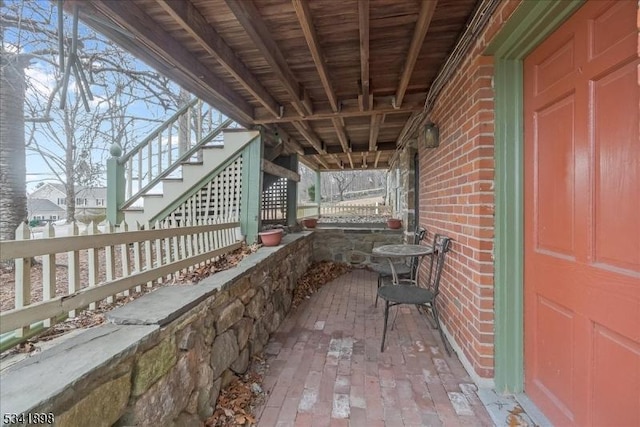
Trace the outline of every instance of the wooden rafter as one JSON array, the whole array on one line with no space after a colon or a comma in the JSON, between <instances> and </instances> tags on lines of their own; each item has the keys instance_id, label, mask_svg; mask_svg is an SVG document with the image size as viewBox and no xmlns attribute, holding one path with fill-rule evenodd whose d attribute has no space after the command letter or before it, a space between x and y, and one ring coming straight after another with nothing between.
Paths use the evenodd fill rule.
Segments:
<instances>
[{"instance_id":1,"label":"wooden rafter","mask_svg":"<svg viewBox=\"0 0 640 427\"><path fill-rule=\"evenodd\" d=\"M421 8L407 55L397 90L395 96L395 106L400 107L402 103L420 51L423 45L424 39L426 35L437 4L437 0L422 0L421 4Z\"/></svg>"},{"instance_id":2,"label":"wooden rafter","mask_svg":"<svg viewBox=\"0 0 640 427\"><path fill-rule=\"evenodd\" d=\"M291 102L300 115L304 116L313 112L313 108L309 97L304 88L300 85L290 69L282 53L276 43L273 39L258 10L252 0L225 0L227 5L261 54L270 66L274 73L281 82L291 98Z\"/></svg>"},{"instance_id":3,"label":"wooden rafter","mask_svg":"<svg viewBox=\"0 0 640 427\"><path fill-rule=\"evenodd\" d=\"M318 154L326 154L326 150L323 148L322 143L320 139L310 127L304 122L299 121L295 121L291 123L303 136L312 146Z\"/></svg>"},{"instance_id":4,"label":"wooden rafter","mask_svg":"<svg viewBox=\"0 0 640 427\"><path fill-rule=\"evenodd\" d=\"M378 143L377 147L377 151L392 151L396 150L396 142L384 142L382 143ZM350 153L356 153L369 152L368 144L352 144ZM338 154L342 153L341 147L337 146L327 146L324 151L328 154ZM306 155L316 154L317 152L315 148L307 147L303 147L304 153Z\"/></svg>"},{"instance_id":5,"label":"wooden rafter","mask_svg":"<svg viewBox=\"0 0 640 427\"><path fill-rule=\"evenodd\" d=\"M351 152L347 152L347 156L350 166L351 169L354 169L354 166L353 157Z\"/></svg>"},{"instance_id":6,"label":"wooden rafter","mask_svg":"<svg viewBox=\"0 0 640 427\"><path fill-rule=\"evenodd\" d=\"M369 151L377 151L377 140L381 124L384 122L385 114L373 114L371 117L370 129L369 144Z\"/></svg>"},{"instance_id":7,"label":"wooden rafter","mask_svg":"<svg viewBox=\"0 0 640 427\"><path fill-rule=\"evenodd\" d=\"M337 98L329 77L329 75L323 55L319 44L317 35L313 24L308 0L291 0L295 10L308 46L314 62L323 87L330 104L333 112L337 112L339 108Z\"/></svg>"},{"instance_id":8,"label":"wooden rafter","mask_svg":"<svg viewBox=\"0 0 640 427\"><path fill-rule=\"evenodd\" d=\"M342 148L346 154L349 150L349 140L346 133L344 126L344 122L341 118L335 117L332 119L332 123L337 134Z\"/></svg>"},{"instance_id":9,"label":"wooden rafter","mask_svg":"<svg viewBox=\"0 0 640 427\"><path fill-rule=\"evenodd\" d=\"M283 129L279 126L275 125L274 129L278 136L284 141L285 145L291 150L297 153L302 156L304 155L304 150L302 146L295 140Z\"/></svg>"},{"instance_id":10,"label":"wooden rafter","mask_svg":"<svg viewBox=\"0 0 640 427\"><path fill-rule=\"evenodd\" d=\"M214 75L208 68L183 48L181 44L158 26L152 24L153 20L139 7L134 2L129 2L126 7L122 7L122 2L115 0L100 0L92 3L98 11L123 27L150 48L160 54L190 80L205 85L212 94L220 103L220 108L231 112L230 117L237 121L245 123L253 121L253 108L243 99L229 88L227 84Z\"/></svg>"},{"instance_id":11,"label":"wooden rafter","mask_svg":"<svg viewBox=\"0 0 640 427\"><path fill-rule=\"evenodd\" d=\"M262 170L265 172L278 177L283 177L296 182L300 182L300 176L298 173L284 167L276 164L268 160L263 158L262 161Z\"/></svg>"},{"instance_id":12,"label":"wooden rafter","mask_svg":"<svg viewBox=\"0 0 640 427\"><path fill-rule=\"evenodd\" d=\"M233 51L193 5L191 2L182 0L157 0L158 4L186 31L211 55L258 101L276 118L280 113L280 108L276 101L258 81L255 77L237 57Z\"/></svg>"},{"instance_id":13,"label":"wooden rafter","mask_svg":"<svg viewBox=\"0 0 640 427\"><path fill-rule=\"evenodd\" d=\"M322 157L321 155L316 155L315 154L314 159L326 169L331 169L328 164Z\"/></svg>"},{"instance_id":14,"label":"wooden rafter","mask_svg":"<svg viewBox=\"0 0 640 427\"><path fill-rule=\"evenodd\" d=\"M378 167L380 157L382 152L380 151L379 150L376 154L375 158L374 167L375 168L377 169Z\"/></svg>"},{"instance_id":15,"label":"wooden rafter","mask_svg":"<svg viewBox=\"0 0 640 427\"><path fill-rule=\"evenodd\" d=\"M359 30L360 50L361 76L360 82L361 90L361 104L363 110L367 110L371 107L369 94L370 90L369 59L369 0L359 0L358 3Z\"/></svg>"},{"instance_id":16,"label":"wooden rafter","mask_svg":"<svg viewBox=\"0 0 640 427\"><path fill-rule=\"evenodd\" d=\"M398 108L394 108L392 102L393 96L381 96L375 98L375 106L368 111L362 111L358 104L359 100L353 99L341 101L341 110L337 113L332 111L330 107L325 106L324 108L316 105L313 114L302 117L298 114L294 112L287 112L281 117L275 118L269 113L262 108L256 109L255 116L255 124L279 123L295 121L322 120L327 120L336 117L346 118L355 117L369 116L373 114L390 114L411 113L424 110L425 93L406 94L402 107Z\"/></svg>"}]
</instances>

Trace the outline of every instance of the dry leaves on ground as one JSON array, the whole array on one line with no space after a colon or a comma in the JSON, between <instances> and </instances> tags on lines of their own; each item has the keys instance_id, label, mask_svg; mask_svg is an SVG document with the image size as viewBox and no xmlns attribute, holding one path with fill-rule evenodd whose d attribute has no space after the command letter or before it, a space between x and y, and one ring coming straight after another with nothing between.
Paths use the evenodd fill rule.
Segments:
<instances>
[{"instance_id":1,"label":"dry leaves on ground","mask_svg":"<svg viewBox=\"0 0 640 427\"><path fill-rule=\"evenodd\" d=\"M304 276L300 278L294 291L292 304L293 308L297 307L300 303L306 299L325 284L350 271L351 267L347 264L328 261L322 261L313 264L307 271Z\"/></svg>"},{"instance_id":2,"label":"dry leaves on ground","mask_svg":"<svg viewBox=\"0 0 640 427\"><path fill-rule=\"evenodd\" d=\"M256 424L256 420L253 412L257 406L263 403L265 395L261 386L265 371L268 367L264 358L257 355L253 357L251 365L248 372L234 380L220 392L213 415L204 423L207 427L230 426L251 426Z\"/></svg>"}]
</instances>

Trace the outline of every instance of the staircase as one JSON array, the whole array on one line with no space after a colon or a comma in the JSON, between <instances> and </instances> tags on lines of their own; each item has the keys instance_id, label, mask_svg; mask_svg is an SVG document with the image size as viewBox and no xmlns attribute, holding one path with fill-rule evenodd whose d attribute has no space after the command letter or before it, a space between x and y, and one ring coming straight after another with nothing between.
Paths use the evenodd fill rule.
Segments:
<instances>
[{"instance_id":1,"label":"staircase","mask_svg":"<svg viewBox=\"0 0 640 427\"><path fill-rule=\"evenodd\" d=\"M127 223L137 222L141 224L163 219L177 209L193 195L202 190L230 163L241 155L242 149L259 135L259 131L248 131L236 132L232 130L223 133L223 143L214 145L204 145L200 147L201 153L198 160L190 159L180 162L177 172L163 178L148 192L141 196L142 206L133 205L123 210Z\"/></svg>"},{"instance_id":2,"label":"staircase","mask_svg":"<svg viewBox=\"0 0 640 427\"><path fill-rule=\"evenodd\" d=\"M242 154L244 147L259 136L259 132L241 129L235 122L226 118L214 108L195 98L149 134L144 140L131 150L111 163L112 172L108 173L109 187L117 189L115 198L107 200L110 206L117 206L127 223L152 223L171 217L195 223L200 220L208 220L213 217L226 219L238 215L240 190L242 178Z\"/></svg>"}]
</instances>

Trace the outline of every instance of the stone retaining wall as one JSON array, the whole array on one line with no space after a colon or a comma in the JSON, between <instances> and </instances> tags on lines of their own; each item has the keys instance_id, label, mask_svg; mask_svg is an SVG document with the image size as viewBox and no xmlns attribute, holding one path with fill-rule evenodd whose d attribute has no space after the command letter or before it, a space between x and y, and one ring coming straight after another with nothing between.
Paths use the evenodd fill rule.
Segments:
<instances>
[{"instance_id":1,"label":"stone retaining wall","mask_svg":"<svg viewBox=\"0 0 640 427\"><path fill-rule=\"evenodd\" d=\"M382 228L345 227L335 228L321 228L314 229L316 234L313 245L313 255L314 261L328 260L330 261L345 262L357 267L364 267L373 262L379 261L379 259L373 259L370 255L374 247L389 244L400 244L404 242L404 234L403 230L393 230Z\"/></svg>"},{"instance_id":2,"label":"stone retaining wall","mask_svg":"<svg viewBox=\"0 0 640 427\"><path fill-rule=\"evenodd\" d=\"M248 367L250 356L260 352L291 307L293 288L311 264L313 235L307 232L285 236L281 247L263 248L243 260L236 268L218 273L192 286L176 286L162 288L109 313L109 323L85 331L37 355L8 368L1 376L0 409L2 413L53 412L57 426L184 426L197 425L211 415L220 389Z\"/></svg>"}]
</instances>

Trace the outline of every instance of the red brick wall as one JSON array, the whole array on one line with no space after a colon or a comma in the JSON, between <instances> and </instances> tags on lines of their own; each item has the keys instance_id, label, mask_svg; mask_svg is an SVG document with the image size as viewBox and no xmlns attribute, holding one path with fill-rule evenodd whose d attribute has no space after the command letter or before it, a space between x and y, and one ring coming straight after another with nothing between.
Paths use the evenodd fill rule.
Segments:
<instances>
[{"instance_id":1,"label":"red brick wall","mask_svg":"<svg viewBox=\"0 0 640 427\"><path fill-rule=\"evenodd\" d=\"M442 320L479 377L493 378L494 308L493 298L494 176L494 126L493 57L481 56L488 43L519 4L519 0L506 0L498 7L484 33L478 39L465 60L441 93L429 118L440 127L440 147L433 149L419 148L420 168L420 223L428 228L431 236L435 233L443 233L454 239L442 278L440 299Z\"/></svg>"}]
</instances>

